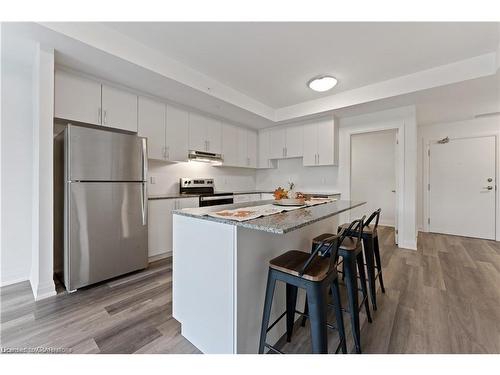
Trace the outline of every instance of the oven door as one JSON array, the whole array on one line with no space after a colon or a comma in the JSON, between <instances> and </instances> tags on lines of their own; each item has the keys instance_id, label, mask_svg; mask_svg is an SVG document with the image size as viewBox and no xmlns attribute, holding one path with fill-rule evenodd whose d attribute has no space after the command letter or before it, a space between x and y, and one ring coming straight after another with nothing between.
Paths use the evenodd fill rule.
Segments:
<instances>
[{"instance_id":1,"label":"oven door","mask_svg":"<svg viewBox=\"0 0 500 375\"><path fill-rule=\"evenodd\" d=\"M233 195L209 195L205 196L200 196L199 201L199 206L202 207L221 205L228 204L232 204L233 202Z\"/></svg>"}]
</instances>

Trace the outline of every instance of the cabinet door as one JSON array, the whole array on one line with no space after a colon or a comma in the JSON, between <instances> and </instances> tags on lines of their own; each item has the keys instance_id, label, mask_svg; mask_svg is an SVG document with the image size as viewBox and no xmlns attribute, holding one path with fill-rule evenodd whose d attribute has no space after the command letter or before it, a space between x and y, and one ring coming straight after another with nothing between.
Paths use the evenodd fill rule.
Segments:
<instances>
[{"instance_id":1,"label":"cabinet door","mask_svg":"<svg viewBox=\"0 0 500 375\"><path fill-rule=\"evenodd\" d=\"M102 125L110 127L135 132L138 130L137 117L137 96L129 92L105 85L102 85L102 104L103 112Z\"/></svg>"},{"instance_id":2,"label":"cabinet door","mask_svg":"<svg viewBox=\"0 0 500 375\"><path fill-rule=\"evenodd\" d=\"M332 165L336 164L335 155L334 156L335 148L335 130L334 126L335 126L333 118L331 119L325 120L318 122L317 126L318 140L318 156L317 165Z\"/></svg>"},{"instance_id":3,"label":"cabinet door","mask_svg":"<svg viewBox=\"0 0 500 375\"><path fill-rule=\"evenodd\" d=\"M285 157L289 158L298 157L303 157L303 126L294 126L292 127L286 128L285 133L286 131L286 142Z\"/></svg>"},{"instance_id":4,"label":"cabinet door","mask_svg":"<svg viewBox=\"0 0 500 375\"><path fill-rule=\"evenodd\" d=\"M315 166L317 160L318 138L318 127L316 123L308 124L303 126L303 166Z\"/></svg>"},{"instance_id":5,"label":"cabinet door","mask_svg":"<svg viewBox=\"0 0 500 375\"><path fill-rule=\"evenodd\" d=\"M250 201L249 195L247 194L236 194L238 195L234 195L233 200L234 203L242 203Z\"/></svg>"},{"instance_id":6,"label":"cabinet door","mask_svg":"<svg viewBox=\"0 0 500 375\"><path fill-rule=\"evenodd\" d=\"M172 211L175 207L175 199L159 199L157 200L149 200L148 221L148 253L149 257L172 251Z\"/></svg>"},{"instance_id":7,"label":"cabinet door","mask_svg":"<svg viewBox=\"0 0 500 375\"><path fill-rule=\"evenodd\" d=\"M166 106L166 131L165 135L166 155L168 161L185 161L187 160L189 145L189 112L170 106Z\"/></svg>"},{"instance_id":8,"label":"cabinet door","mask_svg":"<svg viewBox=\"0 0 500 375\"><path fill-rule=\"evenodd\" d=\"M285 143L286 138L285 129L271 129L269 132L270 137L269 142L269 155L270 159L280 159L284 158L285 153L286 141Z\"/></svg>"},{"instance_id":9,"label":"cabinet door","mask_svg":"<svg viewBox=\"0 0 500 375\"><path fill-rule=\"evenodd\" d=\"M269 131L263 130L265 131L259 131L258 140L258 168L264 168L262 169L268 168L270 167L269 148L269 142L270 138Z\"/></svg>"},{"instance_id":10,"label":"cabinet door","mask_svg":"<svg viewBox=\"0 0 500 375\"><path fill-rule=\"evenodd\" d=\"M220 154L222 151L222 137L221 122L217 120L206 118L206 122L207 126L206 129L207 133L208 151L214 153Z\"/></svg>"},{"instance_id":11,"label":"cabinet door","mask_svg":"<svg viewBox=\"0 0 500 375\"><path fill-rule=\"evenodd\" d=\"M189 113L189 149L197 151L208 151L207 136L206 138L207 130L207 124L205 118L199 115L194 113Z\"/></svg>"},{"instance_id":12,"label":"cabinet door","mask_svg":"<svg viewBox=\"0 0 500 375\"><path fill-rule=\"evenodd\" d=\"M237 166L239 162L238 140L239 130L240 129L235 126L223 123L222 126L222 144L223 164L227 166Z\"/></svg>"},{"instance_id":13,"label":"cabinet door","mask_svg":"<svg viewBox=\"0 0 500 375\"><path fill-rule=\"evenodd\" d=\"M247 152L249 164L247 165L251 168L257 168L257 134L255 131L247 130L247 146L248 150Z\"/></svg>"},{"instance_id":14,"label":"cabinet door","mask_svg":"<svg viewBox=\"0 0 500 375\"><path fill-rule=\"evenodd\" d=\"M197 198L185 198L177 199L177 206L176 204L177 209L192 208L200 207L199 206L199 198L195 197Z\"/></svg>"},{"instance_id":15,"label":"cabinet door","mask_svg":"<svg viewBox=\"0 0 500 375\"><path fill-rule=\"evenodd\" d=\"M242 128L238 128L238 166L243 167L248 167L249 165L248 154L248 144L247 129Z\"/></svg>"},{"instance_id":16,"label":"cabinet door","mask_svg":"<svg viewBox=\"0 0 500 375\"><path fill-rule=\"evenodd\" d=\"M97 82L90 80L62 71L55 70L55 90L54 117L98 125L101 125L101 84Z\"/></svg>"},{"instance_id":17,"label":"cabinet door","mask_svg":"<svg viewBox=\"0 0 500 375\"><path fill-rule=\"evenodd\" d=\"M166 156L165 149L165 104L143 97L138 97L138 135L148 139L148 158L151 159L164 160Z\"/></svg>"}]
</instances>

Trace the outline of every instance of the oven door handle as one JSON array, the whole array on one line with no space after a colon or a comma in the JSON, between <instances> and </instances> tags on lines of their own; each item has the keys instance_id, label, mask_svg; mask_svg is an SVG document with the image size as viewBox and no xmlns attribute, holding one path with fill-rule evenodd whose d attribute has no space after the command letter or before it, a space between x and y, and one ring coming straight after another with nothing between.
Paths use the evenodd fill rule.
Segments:
<instances>
[{"instance_id":1,"label":"oven door handle","mask_svg":"<svg viewBox=\"0 0 500 375\"><path fill-rule=\"evenodd\" d=\"M209 196L203 197L205 196L200 196L200 201L213 201L220 200L233 199L233 195L227 195L223 196Z\"/></svg>"}]
</instances>

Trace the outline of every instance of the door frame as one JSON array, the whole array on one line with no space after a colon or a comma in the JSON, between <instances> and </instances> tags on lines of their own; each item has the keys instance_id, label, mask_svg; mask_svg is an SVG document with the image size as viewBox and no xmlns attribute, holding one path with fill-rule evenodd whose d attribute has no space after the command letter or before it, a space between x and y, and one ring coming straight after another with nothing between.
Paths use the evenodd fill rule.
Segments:
<instances>
[{"instance_id":1,"label":"door frame","mask_svg":"<svg viewBox=\"0 0 500 375\"><path fill-rule=\"evenodd\" d=\"M398 226L397 230L400 232L401 227L404 222L404 196L405 186L404 182L405 168L405 122L400 120L396 121L392 120L393 121L381 122L377 121L375 124L356 130L350 130L346 133L350 140L347 144L347 154L349 158L347 165L348 165L347 175L349 197L346 199L350 199L351 195L351 190L352 146L352 136L360 134L371 133L380 131L395 130L397 139L396 148L397 157L395 161L397 163L396 190L397 217L395 218L395 222ZM352 221L350 211L348 211L349 221ZM400 241L397 240L398 246Z\"/></svg>"},{"instance_id":2,"label":"door frame","mask_svg":"<svg viewBox=\"0 0 500 375\"><path fill-rule=\"evenodd\" d=\"M466 136L447 136L451 140L467 139L476 138L489 137L493 136L495 139L495 170L496 174L495 179L495 236L495 241L500 241L500 198L498 186L499 182L498 180L500 176L500 164L499 160L500 156L500 133L474 133ZM430 182L430 149L431 143L437 142L440 138L425 138L423 144L424 150L423 175L423 183L422 187L423 191L423 232L429 232L430 230L428 219L430 218L430 195L427 187Z\"/></svg>"}]
</instances>

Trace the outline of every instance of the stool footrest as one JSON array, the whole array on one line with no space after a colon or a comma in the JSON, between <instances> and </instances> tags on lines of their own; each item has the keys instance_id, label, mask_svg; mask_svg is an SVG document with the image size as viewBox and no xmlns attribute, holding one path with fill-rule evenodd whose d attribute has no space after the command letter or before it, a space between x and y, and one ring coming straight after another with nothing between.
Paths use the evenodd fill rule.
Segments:
<instances>
[{"instance_id":1,"label":"stool footrest","mask_svg":"<svg viewBox=\"0 0 500 375\"><path fill-rule=\"evenodd\" d=\"M282 354L286 354L273 346L267 343L263 344L269 349L275 352L275 353Z\"/></svg>"},{"instance_id":2,"label":"stool footrest","mask_svg":"<svg viewBox=\"0 0 500 375\"><path fill-rule=\"evenodd\" d=\"M270 331L286 314L287 312L285 311L267 328L266 333Z\"/></svg>"}]
</instances>

